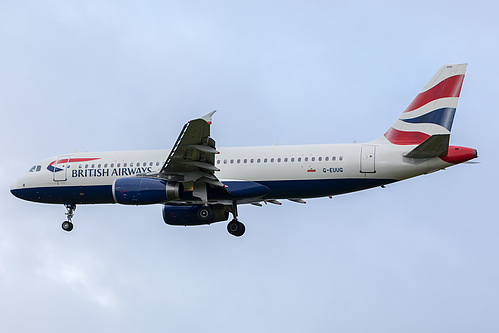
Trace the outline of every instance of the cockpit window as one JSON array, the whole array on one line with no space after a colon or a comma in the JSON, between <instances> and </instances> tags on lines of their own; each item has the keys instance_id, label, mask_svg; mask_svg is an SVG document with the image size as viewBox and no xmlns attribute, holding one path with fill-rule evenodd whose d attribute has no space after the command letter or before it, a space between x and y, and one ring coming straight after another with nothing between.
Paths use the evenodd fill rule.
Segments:
<instances>
[{"instance_id":1,"label":"cockpit window","mask_svg":"<svg viewBox=\"0 0 499 333\"><path fill-rule=\"evenodd\" d=\"M39 172L41 169L41 165L38 165L36 168L36 172Z\"/></svg>"},{"instance_id":2,"label":"cockpit window","mask_svg":"<svg viewBox=\"0 0 499 333\"><path fill-rule=\"evenodd\" d=\"M28 171L30 172L34 172L36 170L36 166L34 166Z\"/></svg>"}]
</instances>

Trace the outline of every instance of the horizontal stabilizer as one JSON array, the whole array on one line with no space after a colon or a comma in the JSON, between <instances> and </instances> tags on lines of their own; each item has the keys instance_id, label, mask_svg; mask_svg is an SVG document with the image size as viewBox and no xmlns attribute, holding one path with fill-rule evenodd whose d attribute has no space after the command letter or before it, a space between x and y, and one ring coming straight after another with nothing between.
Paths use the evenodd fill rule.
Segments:
<instances>
[{"instance_id":1,"label":"horizontal stabilizer","mask_svg":"<svg viewBox=\"0 0 499 333\"><path fill-rule=\"evenodd\" d=\"M442 156L446 156L448 153L449 142L450 138L450 134L437 134L431 136L415 148L408 153L404 155L404 157L413 158L430 158Z\"/></svg>"}]
</instances>

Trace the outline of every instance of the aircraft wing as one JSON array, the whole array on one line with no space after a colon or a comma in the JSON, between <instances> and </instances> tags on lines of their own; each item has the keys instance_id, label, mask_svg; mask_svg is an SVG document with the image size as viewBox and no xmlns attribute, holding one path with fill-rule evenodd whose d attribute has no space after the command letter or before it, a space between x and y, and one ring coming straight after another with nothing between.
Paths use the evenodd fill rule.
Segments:
<instances>
[{"instance_id":1,"label":"aircraft wing","mask_svg":"<svg viewBox=\"0 0 499 333\"><path fill-rule=\"evenodd\" d=\"M215 154L218 153L215 146L215 142L210 136L210 127L215 110L201 118L192 120L185 124L169 155L164 163L162 168L157 176L165 179L177 181L184 183L193 183L193 196L200 198L206 204L207 200L206 188L207 184L217 187L224 187L213 172L220 170L215 166Z\"/></svg>"}]
</instances>

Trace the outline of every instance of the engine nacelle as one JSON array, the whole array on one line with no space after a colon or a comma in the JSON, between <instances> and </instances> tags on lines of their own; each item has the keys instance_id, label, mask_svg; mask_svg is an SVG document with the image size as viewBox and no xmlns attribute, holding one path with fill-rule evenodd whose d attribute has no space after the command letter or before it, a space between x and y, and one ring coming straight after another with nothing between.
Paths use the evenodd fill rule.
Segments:
<instances>
[{"instance_id":1,"label":"engine nacelle","mask_svg":"<svg viewBox=\"0 0 499 333\"><path fill-rule=\"evenodd\" d=\"M163 210L163 218L166 224L173 225L179 225L188 226L210 224L216 222L228 220L229 214L224 205L210 205L208 206L198 205L178 206L164 205Z\"/></svg>"},{"instance_id":2,"label":"engine nacelle","mask_svg":"<svg viewBox=\"0 0 499 333\"><path fill-rule=\"evenodd\" d=\"M127 177L125 178L118 178L113 182L112 191L113 197L116 203L131 205L142 205L163 203L169 201L181 198L183 191L182 183L167 181L159 178L139 177Z\"/></svg>"}]
</instances>

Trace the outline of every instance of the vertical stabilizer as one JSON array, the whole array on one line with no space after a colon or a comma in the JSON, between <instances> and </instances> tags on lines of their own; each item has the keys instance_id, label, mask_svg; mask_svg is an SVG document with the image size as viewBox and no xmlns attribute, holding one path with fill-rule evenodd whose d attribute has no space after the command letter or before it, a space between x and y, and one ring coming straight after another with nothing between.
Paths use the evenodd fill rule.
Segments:
<instances>
[{"instance_id":1,"label":"vertical stabilizer","mask_svg":"<svg viewBox=\"0 0 499 333\"><path fill-rule=\"evenodd\" d=\"M398 145L419 145L429 138L434 135L450 135L452 125L467 65L467 64L443 65L428 82L395 122L379 141L383 141Z\"/></svg>"}]
</instances>

